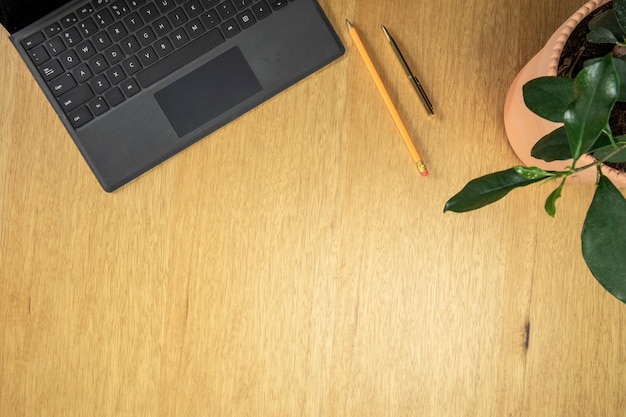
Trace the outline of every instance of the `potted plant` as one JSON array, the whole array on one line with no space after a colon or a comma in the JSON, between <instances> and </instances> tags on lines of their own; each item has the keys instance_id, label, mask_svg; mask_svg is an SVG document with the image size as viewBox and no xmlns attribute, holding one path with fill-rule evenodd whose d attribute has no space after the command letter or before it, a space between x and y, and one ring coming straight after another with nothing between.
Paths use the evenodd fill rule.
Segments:
<instances>
[{"instance_id":1,"label":"potted plant","mask_svg":"<svg viewBox=\"0 0 626 417\"><path fill-rule=\"evenodd\" d=\"M561 170L571 165L571 161L561 161L557 160L548 162L534 157L530 151L540 138L559 127L557 123L541 118L528 109L524 101L523 86L530 80L550 75L563 75L570 78L581 69L582 62L590 58L606 55L611 49L611 44L594 44L587 42L585 38L588 32L587 23L589 19L612 6L609 0L589 0L556 30L543 47L523 68L512 83L506 98L504 113L504 122L508 139L513 150L526 166L537 166L546 170ZM603 164L601 168L616 186L626 189L626 173ZM593 169L580 171L568 177L568 182L595 183L597 178ZM594 159L589 155L583 155L579 162L583 164L589 164ZM616 113L621 109L616 109Z\"/></svg>"},{"instance_id":2,"label":"potted plant","mask_svg":"<svg viewBox=\"0 0 626 417\"><path fill-rule=\"evenodd\" d=\"M584 172L593 172L596 188L582 228L581 239L583 257L592 274L609 293L626 304L626 201L618 189L601 169L606 163L626 163L626 132L614 133L609 122L616 103L626 102L626 62L618 49L626 45L626 0L615 0L612 7L594 17L589 24L588 41L615 44L617 52L587 60L575 79L553 75L533 79L523 84L523 100L528 109L541 118L554 124L554 129L541 138L532 148L531 154L535 159L546 162L568 161L562 169L546 169L535 166L520 165L474 179L446 203L443 211L464 212L480 208L499 200L514 189L542 181L553 181L556 186L545 201L545 211L552 217L556 212L556 204L562 193L567 180Z\"/></svg>"}]
</instances>

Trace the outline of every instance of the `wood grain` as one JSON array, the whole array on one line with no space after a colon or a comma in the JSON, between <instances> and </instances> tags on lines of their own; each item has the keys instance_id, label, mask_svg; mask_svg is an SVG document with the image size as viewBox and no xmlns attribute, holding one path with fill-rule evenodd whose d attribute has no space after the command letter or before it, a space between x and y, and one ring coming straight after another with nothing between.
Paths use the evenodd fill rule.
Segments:
<instances>
[{"instance_id":1,"label":"wood grain","mask_svg":"<svg viewBox=\"0 0 626 417\"><path fill-rule=\"evenodd\" d=\"M564 416L623 416L626 410L626 307L607 294L588 272L580 254L579 230L594 188L574 185L565 191L554 220L543 213L543 201L553 188L550 184L517 191L491 207L465 215L443 214L443 203L473 177L518 163L506 140L502 119L505 94L515 75L562 21L583 3L579 0L496 2L441 2L320 0L348 49L343 58L112 194L103 193L4 33L0 40L0 274L0 416L433 416ZM419 176L344 27L346 17L356 25L431 172L427 180ZM428 119L379 29L386 24L431 97L438 116Z\"/></svg>"}]
</instances>

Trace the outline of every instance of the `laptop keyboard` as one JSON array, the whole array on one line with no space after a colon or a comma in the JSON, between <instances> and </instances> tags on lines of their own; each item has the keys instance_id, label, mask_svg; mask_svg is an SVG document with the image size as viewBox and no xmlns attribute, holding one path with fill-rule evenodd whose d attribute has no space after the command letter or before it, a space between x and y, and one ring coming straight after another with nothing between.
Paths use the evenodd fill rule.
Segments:
<instances>
[{"instance_id":1,"label":"laptop keyboard","mask_svg":"<svg viewBox=\"0 0 626 417\"><path fill-rule=\"evenodd\" d=\"M83 126L184 65L287 5L294 0L94 0L21 42L74 128Z\"/></svg>"}]
</instances>

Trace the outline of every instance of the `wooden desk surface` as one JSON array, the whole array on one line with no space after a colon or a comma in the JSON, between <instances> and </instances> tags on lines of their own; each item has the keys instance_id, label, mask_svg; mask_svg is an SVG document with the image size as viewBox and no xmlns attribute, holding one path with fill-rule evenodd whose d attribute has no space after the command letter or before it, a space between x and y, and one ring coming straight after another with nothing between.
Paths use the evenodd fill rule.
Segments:
<instances>
[{"instance_id":1,"label":"wooden desk surface","mask_svg":"<svg viewBox=\"0 0 626 417\"><path fill-rule=\"evenodd\" d=\"M502 116L505 94L516 73L583 0L472 1L415 2L408 0L324 0L320 1L348 48L345 57L112 194L103 193L5 35L0 36L0 187L0 416L418 416L423 417L624 416L626 412L626 307L606 293L587 270L580 254L579 232L593 188L570 187L559 202L556 220L542 212L550 186L519 190L497 205L467 215L442 214L443 204L471 178L518 163L505 138ZM420 178L344 27L346 17L357 26L429 166L431 177ZM390 29L432 97L438 116L428 120L379 29L382 22Z\"/></svg>"}]
</instances>

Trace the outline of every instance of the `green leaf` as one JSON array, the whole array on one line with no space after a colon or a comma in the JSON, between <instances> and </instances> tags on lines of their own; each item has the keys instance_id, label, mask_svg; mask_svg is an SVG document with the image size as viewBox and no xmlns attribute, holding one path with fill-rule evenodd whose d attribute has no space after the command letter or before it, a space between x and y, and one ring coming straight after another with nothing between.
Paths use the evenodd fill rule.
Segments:
<instances>
[{"instance_id":1,"label":"green leaf","mask_svg":"<svg viewBox=\"0 0 626 417\"><path fill-rule=\"evenodd\" d=\"M564 180L549 196L547 199L544 207L546 212L552 217L555 217L556 211L556 202L561 196L564 185Z\"/></svg>"},{"instance_id":2,"label":"green leaf","mask_svg":"<svg viewBox=\"0 0 626 417\"><path fill-rule=\"evenodd\" d=\"M523 87L523 96L525 104L532 112L543 118L554 122L561 123L564 121L564 114L575 97L574 80L564 77L546 76L548 77L540 77L529 81Z\"/></svg>"},{"instance_id":3,"label":"green leaf","mask_svg":"<svg viewBox=\"0 0 626 417\"><path fill-rule=\"evenodd\" d=\"M622 34L621 39L624 39L624 32L626 32L626 2L622 0L615 0L613 4L613 8L617 22L622 30Z\"/></svg>"},{"instance_id":4,"label":"green leaf","mask_svg":"<svg viewBox=\"0 0 626 417\"><path fill-rule=\"evenodd\" d=\"M599 14L590 21L588 26L590 31L587 35L587 41L595 43L607 43L614 44L618 43L618 39L623 39L624 31L619 23L615 10L611 9Z\"/></svg>"},{"instance_id":5,"label":"green leaf","mask_svg":"<svg viewBox=\"0 0 626 417\"><path fill-rule=\"evenodd\" d=\"M513 169L516 173L524 178L531 180L536 179L541 179L546 178L552 176L552 174L540 168L536 167L514 166Z\"/></svg>"},{"instance_id":6,"label":"green leaf","mask_svg":"<svg viewBox=\"0 0 626 417\"><path fill-rule=\"evenodd\" d=\"M587 41L593 43L600 43L617 44L618 40L611 30L604 27L599 27L594 29L587 33L586 38Z\"/></svg>"},{"instance_id":7,"label":"green leaf","mask_svg":"<svg viewBox=\"0 0 626 417\"><path fill-rule=\"evenodd\" d=\"M620 88L619 94L617 100L622 102L626 102L626 63L623 59L613 58L613 64L618 76Z\"/></svg>"},{"instance_id":8,"label":"green leaf","mask_svg":"<svg viewBox=\"0 0 626 417\"><path fill-rule=\"evenodd\" d=\"M568 138L564 126L556 129L539 140L533 147L530 154L535 158L550 162L557 160L565 160L572 159L572 156Z\"/></svg>"},{"instance_id":9,"label":"green leaf","mask_svg":"<svg viewBox=\"0 0 626 417\"><path fill-rule=\"evenodd\" d=\"M594 152L598 149L608 146L613 145L613 143L611 139L608 135L606 131L602 133L598 139L589 150L588 153L590 153Z\"/></svg>"},{"instance_id":10,"label":"green leaf","mask_svg":"<svg viewBox=\"0 0 626 417\"><path fill-rule=\"evenodd\" d=\"M592 202L585 219L581 235L583 257L593 275L607 291L626 304L626 201L618 189L605 177L605 176L601 176Z\"/></svg>"},{"instance_id":11,"label":"green leaf","mask_svg":"<svg viewBox=\"0 0 626 417\"><path fill-rule=\"evenodd\" d=\"M611 144L600 148L595 150L593 153L594 158L603 161L607 162L620 163L626 162L626 142L618 142L616 146L624 148L618 152L607 159L610 154L616 151L617 147Z\"/></svg>"},{"instance_id":12,"label":"green leaf","mask_svg":"<svg viewBox=\"0 0 626 417\"><path fill-rule=\"evenodd\" d=\"M572 153L573 159L577 160L581 154L586 153L608 125L609 116L618 96L619 88L619 80L612 62L612 58L609 54L599 61L582 70L575 78L575 98L564 115L564 122Z\"/></svg>"},{"instance_id":13,"label":"green leaf","mask_svg":"<svg viewBox=\"0 0 626 417\"><path fill-rule=\"evenodd\" d=\"M539 140L533 147L530 154L535 158L543 160L547 162L567 160L572 159L571 150L564 126L556 129ZM603 132L593 145L588 152L595 154L598 150L611 149L615 149L609 137ZM616 138L621 145L623 141L626 145L626 135ZM612 160L609 162L618 162ZM602 159L597 157L597 159Z\"/></svg>"},{"instance_id":14,"label":"green leaf","mask_svg":"<svg viewBox=\"0 0 626 417\"><path fill-rule=\"evenodd\" d=\"M613 64L617 73L619 79L620 91L618 96L617 101L626 102L626 63L623 59L617 58L613 58ZM595 58L584 61L583 66L585 67L589 66L603 59L604 58Z\"/></svg>"},{"instance_id":15,"label":"green leaf","mask_svg":"<svg viewBox=\"0 0 626 417\"><path fill-rule=\"evenodd\" d=\"M515 169L521 167L514 167L507 170L492 173L475 179L471 181L458 193L449 200L445 205L444 212L451 211L459 213L474 210L483 207L496 201L502 198L512 190L516 188L525 186L536 182L551 175L550 173L544 171L546 176L541 176L538 171L535 178L530 179L518 174Z\"/></svg>"}]
</instances>

